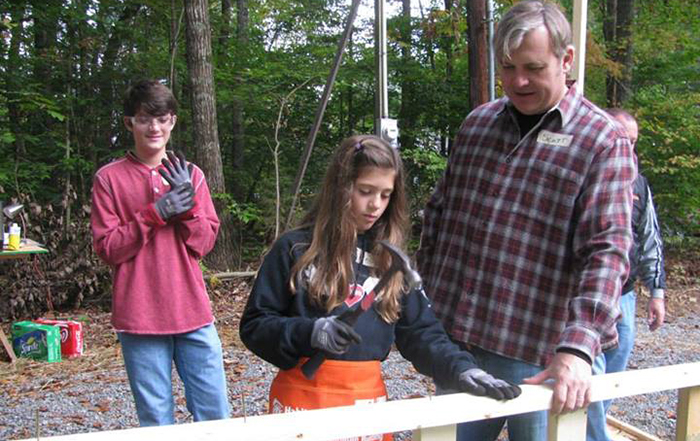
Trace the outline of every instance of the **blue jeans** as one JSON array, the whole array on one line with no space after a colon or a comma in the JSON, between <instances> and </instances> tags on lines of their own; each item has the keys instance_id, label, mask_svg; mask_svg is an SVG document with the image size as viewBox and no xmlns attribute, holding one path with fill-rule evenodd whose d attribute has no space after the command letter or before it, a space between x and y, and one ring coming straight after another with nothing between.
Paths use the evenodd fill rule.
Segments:
<instances>
[{"instance_id":1,"label":"blue jeans","mask_svg":"<svg viewBox=\"0 0 700 441\"><path fill-rule=\"evenodd\" d=\"M620 301L621 317L616 326L619 338L618 346L609 350L605 351L596 358L593 365L593 375L625 371L634 344L635 338L636 294L633 290L621 296ZM611 436L607 433L606 416L612 400L606 400L593 403L588 407L587 436L587 441L609 441Z\"/></svg>"},{"instance_id":2,"label":"blue jeans","mask_svg":"<svg viewBox=\"0 0 700 441\"><path fill-rule=\"evenodd\" d=\"M178 373L184 384L187 408L193 416L194 421L214 420L228 418L230 413L227 395L226 378L224 373L221 343L215 327L212 324L188 333L167 335L144 335L124 333L118 333L126 369L135 403L140 425L145 426L167 425L174 423L174 402L172 388L172 365L174 361Z\"/></svg>"},{"instance_id":3,"label":"blue jeans","mask_svg":"<svg viewBox=\"0 0 700 441\"><path fill-rule=\"evenodd\" d=\"M496 418L472 422L462 423L457 426L456 441L483 441L496 440L506 422L507 422L509 441L545 441L547 436L547 411L540 411L506 417ZM542 371L542 367L509 358L477 348L473 348L469 351L474 355L480 368L492 375L516 384L522 384L523 379L533 376ZM438 393L453 393L456 391L448 391L438 388Z\"/></svg>"}]
</instances>

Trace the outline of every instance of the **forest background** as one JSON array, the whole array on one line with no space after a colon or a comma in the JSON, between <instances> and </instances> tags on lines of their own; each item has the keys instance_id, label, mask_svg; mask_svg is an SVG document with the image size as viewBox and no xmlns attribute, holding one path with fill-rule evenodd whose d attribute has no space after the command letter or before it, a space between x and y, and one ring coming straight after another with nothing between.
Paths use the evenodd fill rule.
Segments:
<instances>
[{"instance_id":1,"label":"forest background","mask_svg":"<svg viewBox=\"0 0 700 441\"><path fill-rule=\"evenodd\" d=\"M374 132L375 80L372 0L364 0L350 39L298 194L295 189L305 147L348 15L351 0L144 0L59 0L50 2L9 0L0 3L0 201L25 203L26 236L46 245L51 256L0 264L0 318L4 320L87 305L109 306L109 269L92 253L89 226L91 180L96 169L131 149L131 137L122 124L122 94L131 82L145 78L157 78L173 89L181 105L170 145L204 169L223 225L215 250L202 264L209 271L255 270L267 245L302 213L314 196L331 150L348 134ZM585 95L601 107L623 106L640 120L639 165L651 184L668 251L697 252L700 220L700 0L589 0ZM420 232L420 213L446 163L455 131L471 108L469 14L480 0L389 0L388 35L389 114L399 121L401 151L407 167L415 246ZM495 1L496 17L514 1ZM560 1L571 17L573 0Z\"/></svg>"}]
</instances>

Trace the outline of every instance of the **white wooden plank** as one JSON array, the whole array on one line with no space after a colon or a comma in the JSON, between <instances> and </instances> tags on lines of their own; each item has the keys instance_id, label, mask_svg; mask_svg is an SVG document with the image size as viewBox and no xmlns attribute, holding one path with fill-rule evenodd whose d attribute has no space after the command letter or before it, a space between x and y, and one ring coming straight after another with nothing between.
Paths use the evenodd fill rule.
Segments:
<instances>
[{"instance_id":1,"label":"white wooden plank","mask_svg":"<svg viewBox=\"0 0 700 441\"><path fill-rule=\"evenodd\" d=\"M643 441L664 441L653 435L643 431L633 426L611 416L612 415L607 415L606 420L608 427L608 431L611 432L612 430L619 431L621 437L626 440Z\"/></svg>"},{"instance_id":2,"label":"white wooden plank","mask_svg":"<svg viewBox=\"0 0 700 441\"><path fill-rule=\"evenodd\" d=\"M700 441L700 387L696 387L680 389L677 412L677 422L676 441Z\"/></svg>"},{"instance_id":3,"label":"white wooden plank","mask_svg":"<svg viewBox=\"0 0 700 441\"><path fill-rule=\"evenodd\" d=\"M428 427L417 430L413 432L412 441L454 441L456 438L456 425L448 425L446 426Z\"/></svg>"},{"instance_id":4,"label":"white wooden plank","mask_svg":"<svg viewBox=\"0 0 700 441\"><path fill-rule=\"evenodd\" d=\"M556 415L548 413L548 441L586 441L586 431L587 409L580 409L578 411Z\"/></svg>"},{"instance_id":5,"label":"white wooden plank","mask_svg":"<svg viewBox=\"0 0 700 441\"><path fill-rule=\"evenodd\" d=\"M321 441L348 438L353 436L386 433L452 425L458 423L548 409L551 401L551 390L549 386L534 386L524 385L522 395L516 399L502 402L466 394L457 394L393 401L368 405L336 408L275 415L268 415L169 426L132 429L52 437L52 441L149 441L160 438L175 441L190 441L194 439L205 441L227 440L232 438L250 441L298 440L305 441ZM592 380L594 401L666 390L680 389L700 385L700 363L693 363L596 376Z\"/></svg>"}]
</instances>

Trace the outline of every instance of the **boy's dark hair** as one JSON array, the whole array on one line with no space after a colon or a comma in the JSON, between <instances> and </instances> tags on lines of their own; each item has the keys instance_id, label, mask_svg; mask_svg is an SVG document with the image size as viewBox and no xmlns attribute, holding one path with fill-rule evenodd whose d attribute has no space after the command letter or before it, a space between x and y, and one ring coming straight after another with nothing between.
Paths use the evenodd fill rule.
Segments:
<instances>
[{"instance_id":1,"label":"boy's dark hair","mask_svg":"<svg viewBox=\"0 0 700 441\"><path fill-rule=\"evenodd\" d=\"M135 116L138 111L142 110L150 115L157 116L165 115L170 113L176 114L178 104L171 90L166 86L155 80L141 80L128 88L125 94L124 101L124 116Z\"/></svg>"}]
</instances>

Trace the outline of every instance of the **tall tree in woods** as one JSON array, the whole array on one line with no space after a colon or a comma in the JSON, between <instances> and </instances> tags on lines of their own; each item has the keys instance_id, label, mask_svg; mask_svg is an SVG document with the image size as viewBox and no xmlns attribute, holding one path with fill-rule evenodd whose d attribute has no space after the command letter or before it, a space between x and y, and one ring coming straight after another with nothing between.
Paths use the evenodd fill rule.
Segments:
<instances>
[{"instance_id":1,"label":"tall tree in woods","mask_svg":"<svg viewBox=\"0 0 700 441\"><path fill-rule=\"evenodd\" d=\"M189 83L189 88L191 95L193 133L196 163L201 166L207 176L207 181L213 195L226 193L218 135L216 104L212 67L211 31L207 0L187 0L185 4L187 60ZM221 223L219 234L215 247L205 260L210 267L223 270L233 267L237 259L232 245L233 225L223 202L219 198L215 198L215 203Z\"/></svg>"},{"instance_id":2,"label":"tall tree in woods","mask_svg":"<svg viewBox=\"0 0 700 441\"><path fill-rule=\"evenodd\" d=\"M243 71L247 66L249 37L249 25L248 0L237 0L237 26L236 37L239 63L235 77L235 82L236 90L241 90L243 83L243 79L239 72ZM234 94L232 101L232 120L233 140L232 151L234 168L238 168L242 166L243 162L245 142L244 121L244 107L242 98L238 94Z\"/></svg>"},{"instance_id":3,"label":"tall tree in woods","mask_svg":"<svg viewBox=\"0 0 700 441\"><path fill-rule=\"evenodd\" d=\"M632 55L633 46L632 41L632 29L634 14L635 0L600 0L603 20L603 30L607 54L610 60L616 62L616 69L608 73L606 80L606 86L607 106L612 107L619 107L629 98L632 79L631 74L633 60Z\"/></svg>"},{"instance_id":4,"label":"tall tree in woods","mask_svg":"<svg viewBox=\"0 0 700 441\"><path fill-rule=\"evenodd\" d=\"M96 137L97 146L107 152L112 148L111 139L117 129L110 124L114 119L112 104L121 101L120 91L116 91L114 79L119 68L120 54L123 42L128 39L134 21L141 10L142 6L134 3L124 5L116 21L106 26L104 31L107 39L97 77L97 84L99 88L98 115L98 122L101 127L111 127L103 136ZM99 163L98 158L103 153L95 148L93 157L95 164Z\"/></svg>"},{"instance_id":5,"label":"tall tree in woods","mask_svg":"<svg viewBox=\"0 0 700 441\"><path fill-rule=\"evenodd\" d=\"M487 50L488 44L486 14L486 0L469 0L467 4L468 34L469 79L470 85L470 108L472 109L488 101L488 69Z\"/></svg>"},{"instance_id":6,"label":"tall tree in woods","mask_svg":"<svg viewBox=\"0 0 700 441\"><path fill-rule=\"evenodd\" d=\"M230 102L227 106L222 108L225 112L223 116L230 125L230 131L222 146L224 161L233 170L240 170L243 165L245 146L244 103L241 93L244 81L241 74L246 69L249 38L249 14L247 0L236 0L235 44L231 45L231 37L233 0L223 0L221 4L221 29L219 34L220 66L231 72L228 86L232 92ZM229 191L236 197L241 197L243 190L234 182L228 181Z\"/></svg>"},{"instance_id":7,"label":"tall tree in woods","mask_svg":"<svg viewBox=\"0 0 700 441\"><path fill-rule=\"evenodd\" d=\"M442 40L444 45L443 49L445 53L445 69L444 76L445 92L446 96L452 96L454 92L454 77L453 79L455 57L454 52L454 47L455 39L458 35L457 26L457 20L459 16L459 3L455 0L444 0L444 4L448 19L450 31L447 33L447 37L443 37ZM442 153L448 154L452 143L453 133L449 123L445 117L439 117L443 120L440 123L443 131L441 145L446 147Z\"/></svg>"}]
</instances>

